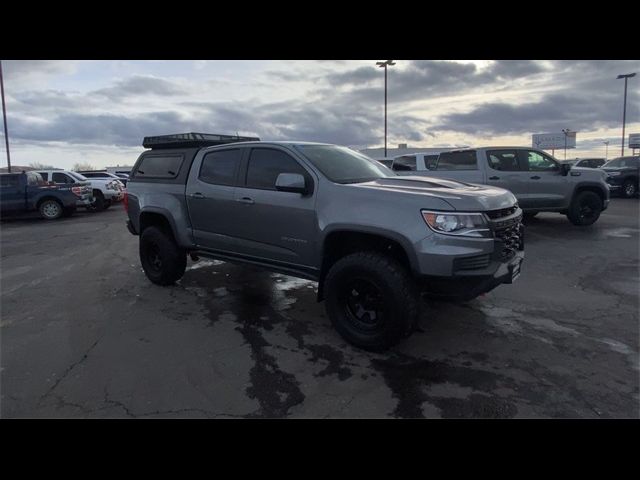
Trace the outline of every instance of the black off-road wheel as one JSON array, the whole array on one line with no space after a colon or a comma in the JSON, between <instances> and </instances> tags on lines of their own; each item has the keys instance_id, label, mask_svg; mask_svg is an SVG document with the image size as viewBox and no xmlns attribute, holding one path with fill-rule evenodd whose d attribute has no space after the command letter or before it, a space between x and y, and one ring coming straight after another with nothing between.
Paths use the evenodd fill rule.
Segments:
<instances>
[{"instance_id":1,"label":"black off-road wheel","mask_svg":"<svg viewBox=\"0 0 640 480\"><path fill-rule=\"evenodd\" d=\"M383 351L411 334L418 319L419 299L416 288L408 271L396 260L376 252L358 252L346 256L338 260L329 270L325 279L326 303L326 311L334 327L348 342L360 348L372 351Z\"/></svg>"},{"instance_id":2,"label":"black off-road wheel","mask_svg":"<svg viewBox=\"0 0 640 480\"><path fill-rule=\"evenodd\" d=\"M626 198L632 198L636 196L638 192L638 182L633 179L629 179L624 182L621 190L622 196Z\"/></svg>"},{"instance_id":3,"label":"black off-road wheel","mask_svg":"<svg viewBox=\"0 0 640 480\"><path fill-rule=\"evenodd\" d=\"M49 220L55 220L60 218L63 216L64 212L63 206L57 200L49 199L42 202L39 207L39 212L42 218Z\"/></svg>"},{"instance_id":4,"label":"black off-road wheel","mask_svg":"<svg viewBox=\"0 0 640 480\"><path fill-rule=\"evenodd\" d=\"M597 221L602 211L603 205L602 199L596 193L589 191L584 191L577 194L573 200L567 214L568 219L575 225L580 226L587 226L591 225Z\"/></svg>"},{"instance_id":5,"label":"black off-road wheel","mask_svg":"<svg viewBox=\"0 0 640 480\"><path fill-rule=\"evenodd\" d=\"M157 227L148 227L142 233L140 237L139 252L141 263L146 275L153 283L164 286L173 284L183 276L186 268L187 259L186 252L177 245L171 234Z\"/></svg>"}]
</instances>

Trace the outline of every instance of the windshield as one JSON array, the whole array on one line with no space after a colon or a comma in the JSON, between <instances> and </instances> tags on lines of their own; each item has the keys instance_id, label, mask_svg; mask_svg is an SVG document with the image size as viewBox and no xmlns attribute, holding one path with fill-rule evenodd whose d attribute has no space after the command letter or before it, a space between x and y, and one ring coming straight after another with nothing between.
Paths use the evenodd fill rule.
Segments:
<instances>
[{"instance_id":1,"label":"windshield","mask_svg":"<svg viewBox=\"0 0 640 480\"><path fill-rule=\"evenodd\" d=\"M381 178L393 177L397 175L392 170L380 163L360 153L345 147L333 145L297 145L296 148L308 158L315 167L332 182L344 184L349 183L358 183L365 182Z\"/></svg>"},{"instance_id":2,"label":"windshield","mask_svg":"<svg viewBox=\"0 0 640 480\"><path fill-rule=\"evenodd\" d=\"M77 180L82 181L88 181L88 179L82 175L75 172L68 171L67 173L71 176Z\"/></svg>"},{"instance_id":3,"label":"windshield","mask_svg":"<svg viewBox=\"0 0 640 480\"><path fill-rule=\"evenodd\" d=\"M615 159L614 159L604 165L603 164L603 168L612 167L638 167L639 163L640 157L620 157Z\"/></svg>"}]
</instances>

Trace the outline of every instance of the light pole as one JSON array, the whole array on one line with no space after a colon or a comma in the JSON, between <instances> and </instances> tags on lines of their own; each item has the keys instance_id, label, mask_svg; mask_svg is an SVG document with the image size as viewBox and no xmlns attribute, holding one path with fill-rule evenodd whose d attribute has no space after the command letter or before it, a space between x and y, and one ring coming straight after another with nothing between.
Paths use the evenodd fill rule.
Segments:
<instances>
[{"instance_id":1,"label":"light pole","mask_svg":"<svg viewBox=\"0 0 640 480\"><path fill-rule=\"evenodd\" d=\"M0 91L2 99L3 120L5 141L6 147L7 159L8 173L11 173L10 153L9 148L8 126L7 126L5 101L2 68L2 63L0 60Z\"/></svg>"},{"instance_id":2,"label":"light pole","mask_svg":"<svg viewBox=\"0 0 640 480\"><path fill-rule=\"evenodd\" d=\"M563 129L562 131L564 134L564 160L566 160L567 141L568 134L572 131L569 129Z\"/></svg>"},{"instance_id":3,"label":"light pole","mask_svg":"<svg viewBox=\"0 0 640 480\"><path fill-rule=\"evenodd\" d=\"M384 121L385 129L385 142L384 153L385 159L387 156L387 68L396 64L392 60L388 60L384 62L376 62L376 65L385 70L385 123Z\"/></svg>"},{"instance_id":4,"label":"light pole","mask_svg":"<svg viewBox=\"0 0 640 480\"><path fill-rule=\"evenodd\" d=\"M605 149L606 147L605 154L605 161L607 161L608 157L608 149L609 141L605 141L603 142L605 145Z\"/></svg>"},{"instance_id":5,"label":"light pole","mask_svg":"<svg viewBox=\"0 0 640 480\"><path fill-rule=\"evenodd\" d=\"M617 76L617 79L622 79L623 77L625 82L624 91L623 114L622 143L621 156L624 156L625 131L626 117L626 110L627 88L627 84L628 78L633 78L636 74L635 72L628 74L622 74Z\"/></svg>"}]
</instances>

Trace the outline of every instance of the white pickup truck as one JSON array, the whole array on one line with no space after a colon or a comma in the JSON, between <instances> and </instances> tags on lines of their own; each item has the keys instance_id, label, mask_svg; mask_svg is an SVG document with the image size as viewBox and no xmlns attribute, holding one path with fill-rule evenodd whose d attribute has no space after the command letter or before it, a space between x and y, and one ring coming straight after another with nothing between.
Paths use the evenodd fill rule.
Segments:
<instances>
[{"instance_id":1,"label":"white pickup truck","mask_svg":"<svg viewBox=\"0 0 640 480\"><path fill-rule=\"evenodd\" d=\"M92 211L99 211L104 210L109 207L112 203L122 200L124 196L124 187L122 183L111 178L89 178L80 173L58 169L50 169L48 170L40 170L36 171L46 180L59 184L68 184L84 182L89 182L92 188L93 202L85 207Z\"/></svg>"}]
</instances>

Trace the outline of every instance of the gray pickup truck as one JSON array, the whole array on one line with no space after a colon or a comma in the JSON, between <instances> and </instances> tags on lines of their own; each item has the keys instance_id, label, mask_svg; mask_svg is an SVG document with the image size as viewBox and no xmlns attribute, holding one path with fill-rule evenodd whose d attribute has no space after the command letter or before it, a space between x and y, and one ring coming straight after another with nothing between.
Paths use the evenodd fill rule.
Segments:
<instances>
[{"instance_id":1,"label":"gray pickup truck","mask_svg":"<svg viewBox=\"0 0 640 480\"><path fill-rule=\"evenodd\" d=\"M260 266L280 273L318 281L318 301L325 300L328 315L339 333L351 343L364 349L383 350L411 333L418 315L421 294L468 300L518 278L524 256L522 213L513 194L501 188L480 186L441 179L399 176L385 166L349 148L326 144L295 142L261 142L256 139L199 134L180 134L145 138L143 146L151 149L141 153L132 170L125 199L130 233L140 236L139 245L140 262L148 278L158 285L169 285L183 277L187 255Z\"/></svg>"},{"instance_id":2,"label":"gray pickup truck","mask_svg":"<svg viewBox=\"0 0 640 480\"><path fill-rule=\"evenodd\" d=\"M443 152L428 164L414 162L408 175L424 175L504 188L514 193L526 218L535 216L539 212L558 212L566 215L574 225L585 226L593 224L599 217L601 212L607 208L610 200L610 189L607 183L607 174L600 169L573 167L569 164L563 164L541 150L524 147L484 147Z\"/></svg>"}]
</instances>

